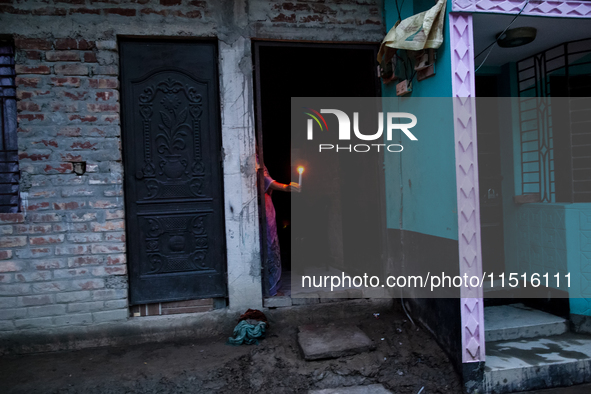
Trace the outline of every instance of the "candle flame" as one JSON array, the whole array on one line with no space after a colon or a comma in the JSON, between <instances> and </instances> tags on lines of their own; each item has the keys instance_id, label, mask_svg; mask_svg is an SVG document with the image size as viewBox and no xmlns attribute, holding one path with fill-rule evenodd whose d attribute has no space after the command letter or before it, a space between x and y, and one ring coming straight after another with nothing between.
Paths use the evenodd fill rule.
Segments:
<instances>
[{"instance_id":1,"label":"candle flame","mask_svg":"<svg viewBox=\"0 0 591 394\"><path fill-rule=\"evenodd\" d=\"M297 169L298 173L301 174L304 172L304 168L303 166L299 166Z\"/></svg>"}]
</instances>

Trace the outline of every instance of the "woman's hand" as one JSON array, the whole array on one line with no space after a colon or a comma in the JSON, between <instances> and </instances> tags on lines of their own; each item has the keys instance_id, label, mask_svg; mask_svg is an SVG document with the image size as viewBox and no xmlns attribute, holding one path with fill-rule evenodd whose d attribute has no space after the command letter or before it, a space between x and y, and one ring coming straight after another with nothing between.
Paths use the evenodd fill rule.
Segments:
<instances>
[{"instance_id":1,"label":"woman's hand","mask_svg":"<svg viewBox=\"0 0 591 394\"><path fill-rule=\"evenodd\" d=\"M286 186L285 191L290 192L298 192L298 194L301 190L299 184L294 182L292 182L288 185L284 185Z\"/></svg>"},{"instance_id":2,"label":"woman's hand","mask_svg":"<svg viewBox=\"0 0 591 394\"><path fill-rule=\"evenodd\" d=\"M292 182L289 184L285 184L274 181L270 184L269 189L274 190L288 192L300 192L300 187L298 183Z\"/></svg>"}]
</instances>

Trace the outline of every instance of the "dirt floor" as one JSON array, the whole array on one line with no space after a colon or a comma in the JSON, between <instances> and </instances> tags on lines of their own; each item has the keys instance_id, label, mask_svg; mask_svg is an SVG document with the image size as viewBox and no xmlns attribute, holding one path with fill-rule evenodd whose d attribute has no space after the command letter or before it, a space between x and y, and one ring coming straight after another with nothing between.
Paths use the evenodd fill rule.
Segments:
<instances>
[{"instance_id":1,"label":"dirt floor","mask_svg":"<svg viewBox=\"0 0 591 394\"><path fill-rule=\"evenodd\" d=\"M378 320L368 311L368 316L353 321L349 319L333 322L342 325L356 324L376 343L376 351L338 359L308 362L303 360L297 342L297 327L270 327L267 337L258 345L233 347L225 344L227 337L220 337L186 343L170 343L148 344L131 347L91 349L71 352L4 357L0 361L0 386L3 393L275 393L305 393L310 389L317 389L380 383L397 393L417 393L424 386L424 394L444 393L455 394L463 392L459 378L446 356L426 331L412 326L403 313L394 311L380 314Z\"/></svg>"}]
</instances>

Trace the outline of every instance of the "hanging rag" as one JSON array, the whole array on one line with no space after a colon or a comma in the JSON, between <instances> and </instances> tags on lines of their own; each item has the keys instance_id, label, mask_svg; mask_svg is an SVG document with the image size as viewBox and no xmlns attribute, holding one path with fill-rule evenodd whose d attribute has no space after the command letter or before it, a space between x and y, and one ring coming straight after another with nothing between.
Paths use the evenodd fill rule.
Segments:
<instances>
[{"instance_id":1,"label":"hanging rag","mask_svg":"<svg viewBox=\"0 0 591 394\"><path fill-rule=\"evenodd\" d=\"M443 31L446 7L446 0L438 0L434 7L428 10L412 16L402 21L398 21L395 25L388 33L381 44L377 59L378 62L389 61L394 55L396 49L400 49L418 51L429 48L436 49L440 47L443 42Z\"/></svg>"},{"instance_id":2,"label":"hanging rag","mask_svg":"<svg viewBox=\"0 0 591 394\"><path fill-rule=\"evenodd\" d=\"M233 337L228 339L228 344L231 345L236 346L240 345L244 343L249 345L254 344L258 344L258 339L264 339L265 335L266 327L266 322L261 321L247 320L241 320L234 329L233 333Z\"/></svg>"}]
</instances>

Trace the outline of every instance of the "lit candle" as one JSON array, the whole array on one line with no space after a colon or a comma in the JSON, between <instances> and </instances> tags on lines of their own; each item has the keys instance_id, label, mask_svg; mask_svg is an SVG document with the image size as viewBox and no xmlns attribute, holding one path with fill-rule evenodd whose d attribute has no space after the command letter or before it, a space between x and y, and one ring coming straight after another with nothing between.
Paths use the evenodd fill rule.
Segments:
<instances>
[{"instance_id":1,"label":"lit candle","mask_svg":"<svg viewBox=\"0 0 591 394\"><path fill-rule=\"evenodd\" d=\"M304 168L303 166L299 166L297 169L297 170L299 174L299 181L298 183L301 189L302 179L302 173L304 172Z\"/></svg>"}]
</instances>

